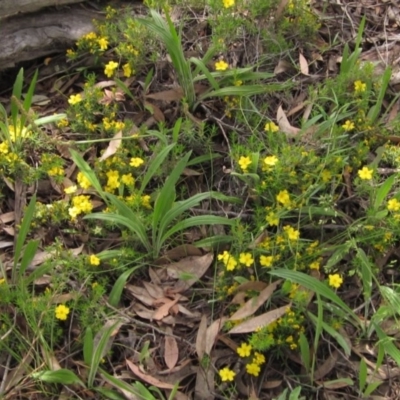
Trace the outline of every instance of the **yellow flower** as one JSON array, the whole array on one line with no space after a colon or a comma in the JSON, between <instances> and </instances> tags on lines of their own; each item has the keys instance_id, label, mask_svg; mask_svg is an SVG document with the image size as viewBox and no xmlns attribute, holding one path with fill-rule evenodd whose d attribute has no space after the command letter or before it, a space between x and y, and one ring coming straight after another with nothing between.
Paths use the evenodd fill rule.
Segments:
<instances>
[{"instance_id":1,"label":"yellow flower","mask_svg":"<svg viewBox=\"0 0 400 400\"><path fill-rule=\"evenodd\" d=\"M223 253L218 255L217 258L220 262L221 261L225 264L226 264L231 256L229 252L225 250Z\"/></svg>"},{"instance_id":2,"label":"yellow flower","mask_svg":"<svg viewBox=\"0 0 400 400\"><path fill-rule=\"evenodd\" d=\"M372 180L373 170L368 168L369 167L364 166L361 170L358 171L358 176L363 180Z\"/></svg>"},{"instance_id":3,"label":"yellow flower","mask_svg":"<svg viewBox=\"0 0 400 400\"><path fill-rule=\"evenodd\" d=\"M266 216L266 220L270 226L277 226L279 222L279 219L277 215L272 212L271 212Z\"/></svg>"},{"instance_id":4,"label":"yellow flower","mask_svg":"<svg viewBox=\"0 0 400 400\"><path fill-rule=\"evenodd\" d=\"M241 156L238 162L239 165L244 172L246 172L248 167L252 164L250 157L247 157Z\"/></svg>"},{"instance_id":5,"label":"yellow flower","mask_svg":"<svg viewBox=\"0 0 400 400\"><path fill-rule=\"evenodd\" d=\"M121 176L121 182L126 185L131 186L135 183L135 180L131 173L127 174L125 174Z\"/></svg>"},{"instance_id":6,"label":"yellow flower","mask_svg":"<svg viewBox=\"0 0 400 400\"><path fill-rule=\"evenodd\" d=\"M291 205L290 204L290 198L289 194L287 190L282 190L284 191L280 191L276 197L277 201L285 206Z\"/></svg>"},{"instance_id":7,"label":"yellow flower","mask_svg":"<svg viewBox=\"0 0 400 400\"><path fill-rule=\"evenodd\" d=\"M229 65L225 61L221 60L215 63L215 69L218 71L224 71L228 69Z\"/></svg>"},{"instance_id":8,"label":"yellow flower","mask_svg":"<svg viewBox=\"0 0 400 400\"><path fill-rule=\"evenodd\" d=\"M264 130L268 132L274 133L275 132L279 131L279 127L273 122L272 121L267 123L266 124Z\"/></svg>"},{"instance_id":9,"label":"yellow flower","mask_svg":"<svg viewBox=\"0 0 400 400\"><path fill-rule=\"evenodd\" d=\"M91 187L91 183L90 182L82 172L79 172L77 176L77 180L79 184L83 189L87 189Z\"/></svg>"},{"instance_id":10,"label":"yellow flower","mask_svg":"<svg viewBox=\"0 0 400 400\"><path fill-rule=\"evenodd\" d=\"M331 286L337 289L338 288L342 285L343 281L343 278L338 274L330 274L329 277L329 286Z\"/></svg>"},{"instance_id":11,"label":"yellow flower","mask_svg":"<svg viewBox=\"0 0 400 400\"><path fill-rule=\"evenodd\" d=\"M89 263L94 266L96 266L100 265L100 259L95 255L93 254L89 256Z\"/></svg>"},{"instance_id":12,"label":"yellow flower","mask_svg":"<svg viewBox=\"0 0 400 400\"><path fill-rule=\"evenodd\" d=\"M387 204L387 207L389 211L399 211L400 209L400 202L395 198L393 198L389 200Z\"/></svg>"},{"instance_id":13,"label":"yellow flower","mask_svg":"<svg viewBox=\"0 0 400 400\"><path fill-rule=\"evenodd\" d=\"M136 157L137 158L131 158L130 162L130 166L135 167L135 168L141 166L144 162L144 160L140 158Z\"/></svg>"},{"instance_id":14,"label":"yellow flower","mask_svg":"<svg viewBox=\"0 0 400 400\"><path fill-rule=\"evenodd\" d=\"M314 262L309 265L310 270L311 269L318 270L320 269L320 263L317 261Z\"/></svg>"},{"instance_id":15,"label":"yellow flower","mask_svg":"<svg viewBox=\"0 0 400 400\"><path fill-rule=\"evenodd\" d=\"M258 352L255 352L254 355L253 363L259 365L261 365L265 363L266 361L265 356L262 354Z\"/></svg>"},{"instance_id":16,"label":"yellow flower","mask_svg":"<svg viewBox=\"0 0 400 400\"><path fill-rule=\"evenodd\" d=\"M354 82L354 89L356 93L361 93L366 91L366 84L359 80L358 80Z\"/></svg>"},{"instance_id":17,"label":"yellow flower","mask_svg":"<svg viewBox=\"0 0 400 400\"><path fill-rule=\"evenodd\" d=\"M233 381L236 374L235 372L231 370L227 367L225 367L219 371L219 375L222 381Z\"/></svg>"},{"instance_id":18,"label":"yellow flower","mask_svg":"<svg viewBox=\"0 0 400 400\"><path fill-rule=\"evenodd\" d=\"M76 192L77 190L77 186L75 185L71 185L73 186L70 186L66 188L64 188L64 192L67 194L72 194Z\"/></svg>"},{"instance_id":19,"label":"yellow flower","mask_svg":"<svg viewBox=\"0 0 400 400\"><path fill-rule=\"evenodd\" d=\"M237 348L237 352L240 357L246 357L250 356L252 348L251 344L243 343Z\"/></svg>"},{"instance_id":20,"label":"yellow flower","mask_svg":"<svg viewBox=\"0 0 400 400\"><path fill-rule=\"evenodd\" d=\"M300 233L297 229L296 231L293 227L286 225L288 226L284 226L283 229L287 235L289 239L295 241L299 239Z\"/></svg>"},{"instance_id":21,"label":"yellow flower","mask_svg":"<svg viewBox=\"0 0 400 400\"><path fill-rule=\"evenodd\" d=\"M94 32L90 32L84 36L84 39L89 40L93 40L97 38L97 34Z\"/></svg>"},{"instance_id":22,"label":"yellow flower","mask_svg":"<svg viewBox=\"0 0 400 400\"><path fill-rule=\"evenodd\" d=\"M223 0L223 4L225 8L228 8L234 5L235 4L235 0Z\"/></svg>"},{"instance_id":23,"label":"yellow flower","mask_svg":"<svg viewBox=\"0 0 400 400\"><path fill-rule=\"evenodd\" d=\"M234 270L237 265L237 262L234 257L230 257L226 264L226 268L229 272L230 271Z\"/></svg>"},{"instance_id":24,"label":"yellow flower","mask_svg":"<svg viewBox=\"0 0 400 400\"><path fill-rule=\"evenodd\" d=\"M355 127L354 123L352 121L348 120L342 125L342 128L346 131L350 131L354 129Z\"/></svg>"},{"instance_id":25,"label":"yellow flower","mask_svg":"<svg viewBox=\"0 0 400 400\"><path fill-rule=\"evenodd\" d=\"M101 50L103 51L107 50L108 44L108 40L106 38L102 37L97 40L97 41L99 45Z\"/></svg>"},{"instance_id":26,"label":"yellow flower","mask_svg":"<svg viewBox=\"0 0 400 400\"><path fill-rule=\"evenodd\" d=\"M116 170L111 170L106 173L107 179L108 177L107 184L107 188L111 190L117 189L120 185L119 176L119 172Z\"/></svg>"},{"instance_id":27,"label":"yellow flower","mask_svg":"<svg viewBox=\"0 0 400 400\"><path fill-rule=\"evenodd\" d=\"M5 282L5 278L1 278L0 280L0 284L6 283Z\"/></svg>"},{"instance_id":28,"label":"yellow flower","mask_svg":"<svg viewBox=\"0 0 400 400\"><path fill-rule=\"evenodd\" d=\"M111 78L114 74L115 70L118 66L118 63L113 61L110 61L105 67L104 73L107 77Z\"/></svg>"},{"instance_id":29,"label":"yellow flower","mask_svg":"<svg viewBox=\"0 0 400 400\"><path fill-rule=\"evenodd\" d=\"M79 94L73 95L71 95L68 100L68 102L70 105L74 105L80 102L81 100L82 102L82 98L81 94L77 93Z\"/></svg>"},{"instance_id":30,"label":"yellow flower","mask_svg":"<svg viewBox=\"0 0 400 400\"><path fill-rule=\"evenodd\" d=\"M256 377L259 375L261 369L259 365L255 363L251 363L246 365L246 369L247 373Z\"/></svg>"},{"instance_id":31,"label":"yellow flower","mask_svg":"<svg viewBox=\"0 0 400 400\"><path fill-rule=\"evenodd\" d=\"M263 161L266 166L273 166L278 162L278 158L275 156L268 156L263 160L265 161Z\"/></svg>"},{"instance_id":32,"label":"yellow flower","mask_svg":"<svg viewBox=\"0 0 400 400\"><path fill-rule=\"evenodd\" d=\"M260 265L266 267L271 267L273 262L273 256L267 256L261 255L260 258Z\"/></svg>"},{"instance_id":33,"label":"yellow flower","mask_svg":"<svg viewBox=\"0 0 400 400\"><path fill-rule=\"evenodd\" d=\"M129 64L130 63L127 63L123 65L123 72L125 77L130 77L132 74L132 70Z\"/></svg>"},{"instance_id":34,"label":"yellow flower","mask_svg":"<svg viewBox=\"0 0 400 400\"><path fill-rule=\"evenodd\" d=\"M0 153L3 154L7 154L9 151L8 143L6 142L2 142L0 145Z\"/></svg>"},{"instance_id":35,"label":"yellow flower","mask_svg":"<svg viewBox=\"0 0 400 400\"><path fill-rule=\"evenodd\" d=\"M151 205L150 203L151 197L148 195L145 195L141 196L141 202L142 206L148 209L151 209Z\"/></svg>"},{"instance_id":36,"label":"yellow flower","mask_svg":"<svg viewBox=\"0 0 400 400\"><path fill-rule=\"evenodd\" d=\"M240 263L245 265L248 267L252 266L254 262L254 260L251 253L240 253L239 257L239 261Z\"/></svg>"},{"instance_id":37,"label":"yellow flower","mask_svg":"<svg viewBox=\"0 0 400 400\"><path fill-rule=\"evenodd\" d=\"M64 169L62 167L58 167L56 166L48 170L48 175L51 176L62 176L64 173Z\"/></svg>"},{"instance_id":38,"label":"yellow flower","mask_svg":"<svg viewBox=\"0 0 400 400\"><path fill-rule=\"evenodd\" d=\"M63 305L58 305L55 310L55 315L57 319L62 320L66 320L69 313L70 313L70 309L67 306Z\"/></svg>"},{"instance_id":39,"label":"yellow flower","mask_svg":"<svg viewBox=\"0 0 400 400\"><path fill-rule=\"evenodd\" d=\"M324 169L321 173L322 181L325 182L325 183L330 181L332 177L332 175L330 171L326 169Z\"/></svg>"}]
</instances>

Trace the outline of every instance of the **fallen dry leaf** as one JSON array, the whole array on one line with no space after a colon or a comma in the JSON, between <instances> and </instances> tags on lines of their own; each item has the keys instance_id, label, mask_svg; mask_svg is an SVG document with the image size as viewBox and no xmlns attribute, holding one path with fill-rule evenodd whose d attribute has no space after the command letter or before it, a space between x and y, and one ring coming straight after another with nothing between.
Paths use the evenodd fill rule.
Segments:
<instances>
[{"instance_id":1,"label":"fallen dry leaf","mask_svg":"<svg viewBox=\"0 0 400 400\"><path fill-rule=\"evenodd\" d=\"M127 365L134 374L145 382L158 388L163 389L173 389L174 385L160 381L159 379L155 378L152 376L144 373L140 371L139 367L135 365L135 364L128 360L125 361Z\"/></svg>"},{"instance_id":2,"label":"fallen dry leaf","mask_svg":"<svg viewBox=\"0 0 400 400\"><path fill-rule=\"evenodd\" d=\"M165 117L163 113L160 108L153 104L147 101L144 101L144 105L147 110L152 114L157 122L165 122Z\"/></svg>"},{"instance_id":3,"label":"fallen dry leaf","mask_svg":"<svg viewBox=\"0 0 400 400\"><path fill-rule=\"evenodd\" d=\"M125 288L128 292L130 294L143 303L148 306L153 306L154 302L155 299L150 295L145 287L141 287L128 284L127 285L126 283Z\"/></svg>"},{"instance_id":4,"label":"fallen dry leaf","mask_svg":"<svg viewBox=\"0 0 400 400\"><path fill-rule=\"evenodd\" d=\"M268 312L255 317L244 322L238 325L237 325L228 332L229 334L233 334L253 332L260 327L267 326L285 314L290 307L290 303L289 305L284 306Z\"/></svg>"},{"instance_id":5,"label":"fallen dry leaf","mask_svg":"<svg viewBox=\"0 0 400 400\"><path fill-rule=\"evenodd\" d=\"M203 314L199 325L197 334L196 339L196 351L198 356L200 360L202 359L205 353L206 349L206 341L207 323L207 319L206 315Z\"/></svg>"},{"instance_id":6,"label":"fallen dry leaf","mask_svg":"<svg viewBox=\"0 0 400 400\"><path fill-rule=\"evenodd\" d=\"M329 374L336 365L338 360L339 353L335 350L329 356L324 362L323 364L318 367L314 374L314 380L320 380L324 378L325 376Z\"/></svg>"},{"instance_id":7,"label":"fallen dry leaf","mask_svg":"<svg viewBox=\"0 0 400 400\"><path fill-rule=\"evenodd\" d=\"M247 301L244 306L235 312L229 319L231 321L244 319L254 314L271 296L275 291L277 287L281 282L281 279L271 284L261 291L259 295Z\"/></svg>"},{"instance_id":8,"label":"fallen dry leaf","mask_svg":"<svg viewBox=\"0 0 400 400\"><path fill-rule=\"evenodd\" d=\"M160 100L169 102L176 101L180 101L183 97L183 91L179 86L178 88L164 91L156 93L151 94L147 94L146 97L155 100Z\"/></svg>"},{"instance_id":9,"label":"fallen dry leaf","mask_svg":"<svg viewBox=\"0 0 400 400\"><path fill-rule=\"evenodd\" d=\"M302 53L299 53L299 60L300 70L302 74L308 76L309 74L309 67L308 63L306 59Z\"/></svg>"},{"instance_id":10,"label":"fallen dry leaf","mask_svg":"<svg viewBox=\"0 0 400 400\"><path fill-rule=\"evenodd\" d=\"M164 304L153 313L152 319L156 320L160 320L167 316L168 315L170 310L180 299L181 298L179 294L177 294L175 299L168 302Z\"/></svg>"},{"instance_id":11,"label":"fallen dry leaf","mask_svg":"<svg viewBox=\"0 0 400 400\"><path fill-rule=\"evenodd\" d=\"M13 211L11 212L4 213L0 215L0 222L5 224L11 222L13 222L15 219L15 212Z\"/></svg>"},{"instance_id":12,"label":"fallen dry leaf","mask_svg":"<svg viewBox=\"0 0 400 400\"><path fill-rule=\"evenodd\" d=\"M207 328L206 333L205 354L210 355L215 342L219 332L221 329L223 325L227 320L226 316L221 318L220 318L215 321Z\"/></svg>"},{"instance_id":13,"label":"fallen dry leaf","mask_svg":"<svg viewBox=\"0 0 400 400\"><path fill-rule=\"evenodd\" d=\"M169 369L173 369L176 365L178 361L179 357L179 349L175 338L170 336L166 336L164 346L165 344L164 351L164 359L165 363Z\"/></svg>"},{"instance_id":14,"label":"fallen dry leaf","mask_svg":"<svg viewBox=\"0 0 400 400\"><path fill-rule=\"evenodd\" d=\"M179 279L174 286L174 292L183 292L190 288L194 284L203 276L213 262L214 256L211 252L199 257L188 257L176 263L171 264L167 265L167 273L170 278Z\"/></svg>"},{"instance_id":15,"label":"fallen dry leaf","mask_svg":"<svg viewBox=\"0 0 400 400\"><path fill-rule=\"evenodd\" d=\"M290 136L294 136L300 132L300 129L292 126L288 120L285 113L282 108L283 107L279 106L277 112L277 120L280 130Z\"/></svg>"},{"instance_id":16,"label":"fallen dry leaf","mask_svg":"<svg viewBox=\"0 0 400 400\"><path fill-rule=\"evenodd\" d=\"M279 74L283 73L289 70L292 66L289 62L284 60L280 60L276 66L274 70L274 74L278 75Z\"/></svg>"},{"instance_id":17,"label":"fallen dry leaf","mask_svg":"<svg viewBox=\"0 0 400 400\"><path fill-rule=\"evenodd\" d=\"M118 131L110 141L109 145L108 146L102 155L99 159L99 161L103 161L116 153L121 144L122 140L122 131Z\"/></svg>"}]
</instances>

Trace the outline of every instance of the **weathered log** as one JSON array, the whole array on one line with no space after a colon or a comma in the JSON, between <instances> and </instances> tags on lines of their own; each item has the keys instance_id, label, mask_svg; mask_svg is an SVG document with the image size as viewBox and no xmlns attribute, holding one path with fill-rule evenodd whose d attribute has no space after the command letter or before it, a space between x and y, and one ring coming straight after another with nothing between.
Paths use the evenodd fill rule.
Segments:
<instances>
[{"instance_id":1,"label":"weathered log","mask_svg":"<svg viewBox=\"0 0 400 400\"><path fill-rule=\"evenodd\" d=\"M60 6L66 4L78 3L85 0L1 0L0 5L0 19L17 14L22 13L26 13L36 11L42 8L50 6Z\"/></svg>"},{"instance_id":2,"label":"weathered log","mask_svg":"<svg viewBox=\"0 0 400 400\"><path fill-rule=\"evenodd\" d=\"M99 15L75 6L67 9L63 8L55 11L45 11L24 15L19 15L2 20L0 24L0 70L14 66L19 62L33 59L63 51L74 44L77 39L94 29L92 20ZM64 0L56 0L60 3ZM46 0L48 4L51 0Z\"/></svg>"}]
</instances>

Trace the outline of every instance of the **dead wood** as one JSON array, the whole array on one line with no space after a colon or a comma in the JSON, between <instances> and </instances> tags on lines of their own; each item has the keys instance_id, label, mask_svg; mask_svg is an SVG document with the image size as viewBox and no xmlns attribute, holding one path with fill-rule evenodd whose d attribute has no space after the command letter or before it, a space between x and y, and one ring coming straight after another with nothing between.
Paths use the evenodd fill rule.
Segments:
<instances>
[{"instance_id":1,"label":"dead wood","mask_svg":"<svg viewBox=\"0 0 400 400\"><path fill-rule=\"evenodd\" d=\"M31 14L14 16L1 21L0 28L0 70L14 66L21 61L25 61L60 52L73 45L76 40L94 29L92 20L99 15L77 7L71 7L67 9L61 9L53 11L43 11Z\"/></svg>"}]
</instances>

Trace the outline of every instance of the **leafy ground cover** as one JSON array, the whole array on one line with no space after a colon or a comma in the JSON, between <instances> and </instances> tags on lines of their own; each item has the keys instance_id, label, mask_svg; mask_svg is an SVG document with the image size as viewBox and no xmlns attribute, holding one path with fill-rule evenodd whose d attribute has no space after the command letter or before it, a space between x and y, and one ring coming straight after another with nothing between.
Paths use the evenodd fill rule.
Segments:
<instances>
[{"instance_id":1,"label":"leafy ground cover","mask_svg":"<svg viewBox=\"0 0 400 400\"><path fill-rule=\"evenodd\" d=\"M142 6L106 7L96 29L79 40L66 54L71 67L48 80L20 69L10 94L0 108L1 242L0 320L1 392L2 398L123 399L397 399L400 353L397 346L399 296L398 269L400 225L399 168L400 162L397 75L373 56L383 38L375 33L375 47L370 45L374 19L360 17L360 11L294 0L290 2L219 0L203 2L146 1Z\"/></svg>"}]
</instances>

